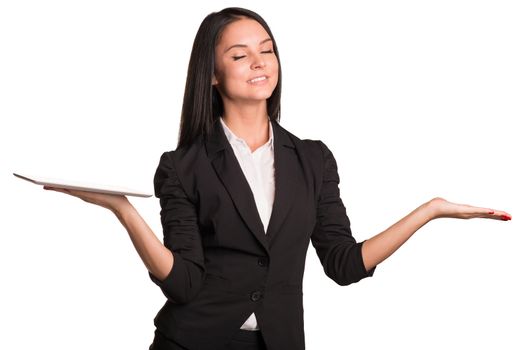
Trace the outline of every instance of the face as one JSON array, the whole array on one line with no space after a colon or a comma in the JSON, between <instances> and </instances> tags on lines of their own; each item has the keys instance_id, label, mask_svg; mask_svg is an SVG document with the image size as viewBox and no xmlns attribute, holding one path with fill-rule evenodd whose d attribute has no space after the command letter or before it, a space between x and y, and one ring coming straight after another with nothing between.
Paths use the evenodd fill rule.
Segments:
<instances>
[{"instance_id":1,"label":"face","mask_svg":"<svg viewBox=\"0 0 524 350\"><path fill-rule=\"evenodd\" d=\"M278 82L278 61L273 49L273 44L268 33L257 21L250 19L241 19L229 24L225 27L220 40L215 49L215 71L213 75L212 83L218 90L225 104L237 101L245 102L264 101L270 97ZM260 79L252 80L261 77L266 79Z\"/></svg>"}]
</instances>

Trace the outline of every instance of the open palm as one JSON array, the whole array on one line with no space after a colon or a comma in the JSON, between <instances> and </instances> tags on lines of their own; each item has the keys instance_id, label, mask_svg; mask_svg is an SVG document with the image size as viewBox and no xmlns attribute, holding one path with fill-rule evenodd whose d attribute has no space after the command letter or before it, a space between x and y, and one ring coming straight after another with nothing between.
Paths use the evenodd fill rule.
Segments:
<instances>
[{"instance_id":1,"label":"open palm","mask_svg":"<svg viewBox=\"0 0 524 350\"><path fill-rule=\"evenodd\" d=\"M511 220L511 215L505 211L489 208L477 207L465 204L461 204L450 202L441 197L437 197L431 200L430 204L433 210L433 218L459 218L463 219L478 218L485 218L503 220Z\"/></svg>"},{"instance_id":2,"label":"open palm","mask_svg":"<svg viewBox=\"0 0 524 350\"><path fill-rule=\"evenodd\" d=\"M68 189L54 187L44 186L44 190L51 190L68 194L79 198L86 202L101 206L110 210L115 211L120 205L124 204L128 201L127 197L123 195L119 195L109 194L87 191Z\"/></svg>"}]
</instances>

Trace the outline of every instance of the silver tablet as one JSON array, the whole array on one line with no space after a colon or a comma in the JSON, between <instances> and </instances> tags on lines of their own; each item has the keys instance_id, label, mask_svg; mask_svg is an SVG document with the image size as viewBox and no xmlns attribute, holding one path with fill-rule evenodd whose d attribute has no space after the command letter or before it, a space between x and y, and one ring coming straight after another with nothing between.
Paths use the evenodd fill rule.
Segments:
<instances>
[{"instance_id":1,"label":"silver tablet","mask_svg":"<svg viewBox=\"0 0 524 350\"><path fill-rule=\"evenodd\" d=\"M141 197L151 197L152 194L127 188L108 185L80 182L76 182L63 179L45 178L37 176L28 175L24 175L13 173L14 176L26 180L35 184L59 188L71 189L95 192L110 194L125 195Z\"/></svg>"}]
</instances>

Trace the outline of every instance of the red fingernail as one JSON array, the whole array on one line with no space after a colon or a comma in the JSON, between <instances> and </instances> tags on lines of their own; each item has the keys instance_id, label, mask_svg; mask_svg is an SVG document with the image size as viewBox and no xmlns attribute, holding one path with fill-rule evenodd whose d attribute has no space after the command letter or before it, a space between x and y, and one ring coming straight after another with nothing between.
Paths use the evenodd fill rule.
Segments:
<instances>
[{"instance_id":1,"label":"red fingernail","mask_svg":"<svg viewBox=\"0 0 524 350\"><path fill-rule=\"evenodd\" d=\"M506 215L503 215L501 216L502 220L507 221L507 220L511 220L511 217Z\"/></svg>"},{"instance_id":2,"label":"red fingernail","mask_svg":"<svg viewBox=\"0 0 524 350\"><path fill-rule=\"evenodd\" d=\"M494 214L494 211L490 211L489 214Z\"/></svg>"}]
</instances>

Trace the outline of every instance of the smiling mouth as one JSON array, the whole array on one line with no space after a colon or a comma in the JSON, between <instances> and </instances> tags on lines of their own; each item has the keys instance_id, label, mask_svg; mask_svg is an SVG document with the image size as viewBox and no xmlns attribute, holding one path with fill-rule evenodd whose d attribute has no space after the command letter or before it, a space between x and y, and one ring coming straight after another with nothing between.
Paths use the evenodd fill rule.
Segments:
<instances>
[{"instance_id":1,"label":"smiling mouth","mask_svg":"<svg viewBox=\"0 0 524 350\"><path fill-rule=\"evenodd\" d=\"M262 76L246 81L251 84L255 84L257 83L266 81L269 78L266 76Z\"/></svg>"}]
</instances>

